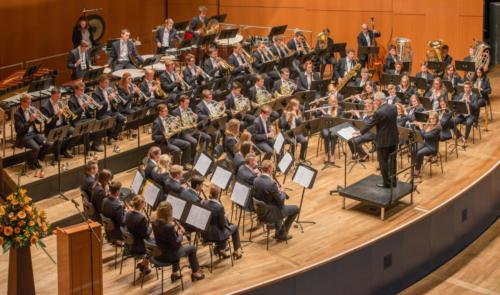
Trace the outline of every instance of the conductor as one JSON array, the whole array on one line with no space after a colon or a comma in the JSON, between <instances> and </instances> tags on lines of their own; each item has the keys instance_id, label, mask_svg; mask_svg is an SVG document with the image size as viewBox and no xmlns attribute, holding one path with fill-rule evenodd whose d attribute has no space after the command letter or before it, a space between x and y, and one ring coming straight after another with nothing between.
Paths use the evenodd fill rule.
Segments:
<instances>
[{"instance_id":1,"label":"conductor","mask_svg":"<svg viewBox=\"0 0 500 295\"><path fill-rule=\"evenodd\" d=\"M392 185L395 187L397 183L395 175L396 169L396 156L394 153L389 166L389 161L390 155L396 151L399 140L398 136L397 121L397 111L396 106L388 103L384 93L378 91L374 96L374 104L377 109L370 120L366 124L363 128L353 134L353 136L358 136L367 132L374 126L376 126L376 137L377 155L380 169L383 179L383 183L376 184L379 187L390 188L391 184L391 180L388 176L392 175Z\"/></svg>"}]
</instances>

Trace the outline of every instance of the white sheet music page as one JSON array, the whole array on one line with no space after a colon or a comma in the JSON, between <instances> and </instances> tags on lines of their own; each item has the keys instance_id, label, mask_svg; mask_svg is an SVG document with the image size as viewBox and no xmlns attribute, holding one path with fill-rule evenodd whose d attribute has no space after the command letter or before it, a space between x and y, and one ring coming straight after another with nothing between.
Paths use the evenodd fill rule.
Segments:
<instances>
[{"instance_id":1,"label":"white sheet music page","mask_svg":"<svg viewBox=\"0 0 500 295\"><path fill-rule=\"evenodd\" d=\"M277 136L275 140L275 142L273 148L274 149L276 153L280 153L280 152L285 141L283 134L280 131Z\"/></svg>"},{"instance_id":2,"label":"white sheet music page","mask_svg":"<svg viewBox=\"0 0 500 295\"><path fill-rule=\"evenodd\" d=\"M138 171L137 170L133 180L131 187L131 189L134 194L138 194L140 190L142 184L144 180L144 178L142 174Z\"/></svg>"},{"instance_id":3,"label":"white sheet music page","mask_svg":"<svg viewBox=\"0 0 500 295\"><path fill-rule=\"evenodd\" d=\"M296 183L306 188L308 187L312 180L315 172L302 166L298 166L295 176L293 180Z\"/></svg>"},{"instance_id":4,"label":"white sheet music page","mask_svg":"<svg viewBox=\"0 0 500 295\"><path fill-rule=\"evenodd\" d=\"M212 162L212 160L207 156L203 153L201 153L195 165L194 170L198 172L202 175L206 175L210 166Z\"/></svg>"},{"instance_id":5,"label":"white sheet music page","mask_svg":"<svg viewBox=\"0 0 500 295\"><path fill-rule=\"evenodd\" d=\"M289 167L293 160L293 159L290 153L286 152L278 164L278 166L279 170L283 173L285 173L286 169Z\"/></svg>"},{"instance_id":6,"label":"white sheet music page","mask_svg":"<svg viewBox=\"0 0 500 295\"><path fill-rule=\"evenodd\" d=\"M154 184L149 181L147 181L143 191L143 195L147 204L151 206L154 206L155 203L158 195L160 191L160 188L154 185Z\"/></svg>"},{"instance_id":7,"label":"white sheet music page","mask_svg":"<svg viewBox=\"0 0 500 295\"><path fill-rule=\"evenodd\" d=\"M186 223L195 227L201 230L205 229L208 222L208 220L210 216L210 211L206 209L199 206L193 205L190 210L186 219Z\"/></svg>"},{"instance_id":8,"label":"white sheet music page","mask_svg":"<svg viewBox=\"0 0 500 295\"><path fill-rule=\"evenodd\" d=\"M249 194L250 188L247 187L236 181L231 195L231 200L235 203L241 206L245 206Z\"/></svg>"},{"instance_id":9,"label":"white sheet music page","mask_svg":"<svg viewBox=\"0 0 500 295\"><path fill-rule=\"evenodd\" d=\"M168 195L166 201L170 203L172 205L173 217L179 221L182 216L183 211L186 204L186 201L184 200L171 195Z\"/></svg>"},{"instance_id":10,"label":"white sheet music page","mask_svg":"<svg viewBox=\"0 0 500 295\"><path fill-rule=\"evenodd\" d=\"M218 166L215 171L212 177L211 182L213 184L217 186L222 189L225 189L229 181L232 174L231 172L219 166Z\"/></svg>"},{"instance_id":11,"label":"white sheet music page","mask_svg":"<svg viewBox=\"0 0 500 295\"><path fill-rule=\"evenodd\" d=\"M338 135L345 139L345 140L349 140L353 137L353 133L357 130L351 126L350 126L342 128L338 131Z\"/></svg>"}]
</instances>

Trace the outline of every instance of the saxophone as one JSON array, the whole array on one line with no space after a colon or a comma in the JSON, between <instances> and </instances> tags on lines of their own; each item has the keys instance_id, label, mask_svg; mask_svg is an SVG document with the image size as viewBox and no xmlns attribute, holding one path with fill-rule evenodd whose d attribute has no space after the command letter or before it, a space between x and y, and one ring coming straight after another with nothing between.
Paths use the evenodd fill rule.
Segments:
<instances>
[{"instance_id":1,"label":"saxophone","mask_svg":"<svg viewBox=\"0 0 500 295\"><path fill-rule=\"evenodd\" d=\"M340 92L345 85L355 76L357 71L361 68L361 64L357 63L343 78L342 81L338 84L337 88L337 92Z\"/></svg>"}]
</instances>

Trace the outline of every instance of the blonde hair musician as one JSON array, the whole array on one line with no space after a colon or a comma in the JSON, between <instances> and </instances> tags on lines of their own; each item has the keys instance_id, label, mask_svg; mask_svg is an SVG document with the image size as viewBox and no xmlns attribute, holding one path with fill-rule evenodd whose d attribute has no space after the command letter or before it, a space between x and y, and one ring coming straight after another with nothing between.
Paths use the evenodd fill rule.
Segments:
<instances>
[{"instance_id":1,"label":"blonde hair musician","mask_svg":"<svg viewBox=\"0 0 500 295\"><path fill-rule=\"evenodd\" d=\"M416 122L415 125L418 126L418 131L421 135L424 140L424 143L419 143L417 147L415 169L415 177L420 177L421 170L423 162L424 156L436 155L438 151L438 147L440 138L441 128L439 121L439 116L437 112L432 111L429 114L428 122L424 124L425 123L420 122Z\"/></svg>"}]
</instances>

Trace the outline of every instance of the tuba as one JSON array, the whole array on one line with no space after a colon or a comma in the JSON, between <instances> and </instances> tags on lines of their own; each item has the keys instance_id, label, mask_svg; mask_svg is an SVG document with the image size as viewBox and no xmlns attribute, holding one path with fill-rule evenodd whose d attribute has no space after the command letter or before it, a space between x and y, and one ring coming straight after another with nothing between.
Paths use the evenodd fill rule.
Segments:
<instances>
[{"instance_id":1,"label":"tuba","mask_svg":"<svg viewBox=\"0 0 500 295\"><path fill-rule=\"evenodd\" d=\"M482 68L486 71L488 70L490 62L490 47L487 43L480 41L474 40L473 47L475 48L474 55L472 60L475 64L475 69ZM468 72L466 76L468 80L472 80L475 74L475 73L471 72Z\"/></svg>"},{"instance_id":2,"label":"tuba","mask_svg":"<svg viewBox=\"0 0 500 295\"><path fill-rule=\"evenodd\" d=\"M435 61L442 62L441 49L444 44L443 40L437 39L439 40L433 40L428 42L428 47L430 47L431 48L426 51L426 61Z\"/></svg>"}]
</instances>

